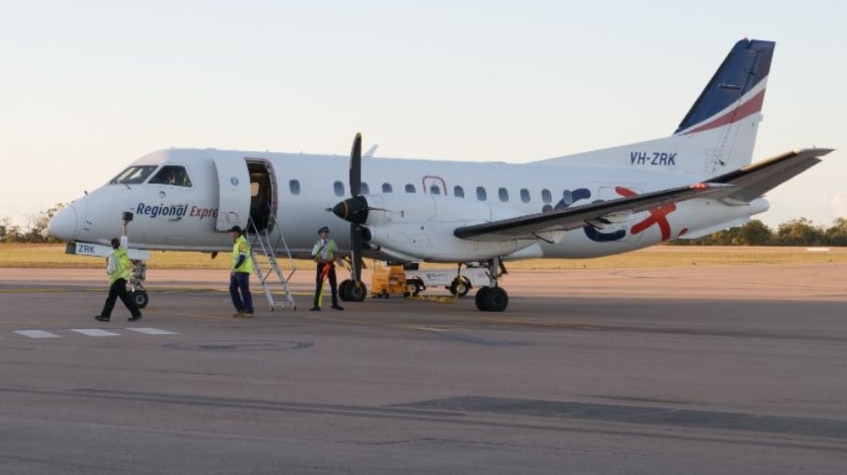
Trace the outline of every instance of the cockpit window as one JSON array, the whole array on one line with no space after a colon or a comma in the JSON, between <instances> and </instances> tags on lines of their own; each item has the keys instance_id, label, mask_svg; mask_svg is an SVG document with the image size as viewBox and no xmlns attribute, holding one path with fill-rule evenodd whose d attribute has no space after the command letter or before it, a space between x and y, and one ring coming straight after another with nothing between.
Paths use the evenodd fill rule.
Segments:
<instances>
[{"instance_id":1,"label":"cockpit window","mask_svg":"<svg viewBox=\"0 0 847 475\"><path fill-rule=\"evenodd\" d=\"M151 179L149 183L152 184L162 184L176 186L190 187L191 183L190 179L184 167L171 165L165 165Z\"/></svg>"},{"instance_id":2,"label":"cockpit window","mask_svg":"<svg viewBox=\"0 0 847 475\"><path fill-rule=\"evenodd\" d=\"M144 182L151 174L156 169L156 165L148 165L144 166L132 166L126 169L108 183L112 184L136 184Z\"/></svg>"}]
</instances>

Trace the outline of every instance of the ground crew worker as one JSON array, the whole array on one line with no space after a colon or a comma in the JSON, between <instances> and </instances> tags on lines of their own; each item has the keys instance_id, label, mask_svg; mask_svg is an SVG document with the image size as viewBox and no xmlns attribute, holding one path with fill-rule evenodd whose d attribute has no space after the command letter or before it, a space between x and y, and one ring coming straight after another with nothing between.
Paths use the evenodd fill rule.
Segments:
<instances>
[{"instance_id":1,"label":"ground crew worker","mask_svg":"<svg viewBox=\"0 0 847 475\"><path fill-rule=\"evenodd\" d=\"M329 238L329 228L325 226L318 231L320 238L315 244L311 253L313 259L317 262L316 277L316 288L314 296L312 311L321 311L320 304L322 291L323 279L328 278L331 290L332 308L336 310L345 310L338 303L337 279L335 269L335 258L336 244L334 240Z\"/></svg>"},{"instance_id":2,"label":"ground crew worker","mask_svg":"<svg viewBox=\"0 0 847 475\"><path fill-rule=\"evenodd\" d=\"M123 233L120 239L116 238L111 239L112 252L107 258L107 271L110 281L109 293L100 314L95 316L97 321L109 322L112 311L118 297L132 314L127 320L133 322L141 319L142 315L134 300L127 290L126 286L130 275L130 262L127 254L128 240L128 223L132 217L132 213L124 213Z\"/></svg>"},{"instance_id":3,"label":"ground crew worker","mask_svg":"<svg viewBox=\"0 0 847 475\"><path fill-rule=\"evenodd\" d=\"M249 287L249 279L250 275L253 271L253 265L249 243L247 241L241 228L236 225L229 230L233 240L232 266L230 270L230 287L229 287L231 298L236 311L233 317L240 318L252 318L254 311L251 293Z\"/></svg>"}]
</instances>

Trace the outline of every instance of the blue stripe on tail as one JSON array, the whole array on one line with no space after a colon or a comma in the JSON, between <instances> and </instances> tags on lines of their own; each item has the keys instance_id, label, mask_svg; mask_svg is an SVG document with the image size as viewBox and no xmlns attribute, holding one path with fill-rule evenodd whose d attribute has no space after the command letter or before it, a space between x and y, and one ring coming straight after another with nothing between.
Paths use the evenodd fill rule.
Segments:
<instances>
[{"instance_id":1,"label":"blue stripe on tail","mask_svg":"<svg viewBox=\"0 0 847 475\"><path fill-rule=\"evenodd\" d=\"M775 42L745 39L736 43L674 133L677 134L692 127L705 122L730 106L752 89L768 75L775 46ZM757 107L761 107L760 101Z\"/></svg>"}]
</instances>

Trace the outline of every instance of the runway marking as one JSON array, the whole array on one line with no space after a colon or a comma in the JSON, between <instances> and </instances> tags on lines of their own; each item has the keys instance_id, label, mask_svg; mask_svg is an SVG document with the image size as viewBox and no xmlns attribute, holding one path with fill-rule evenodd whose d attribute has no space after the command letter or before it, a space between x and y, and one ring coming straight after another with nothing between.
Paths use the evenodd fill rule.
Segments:
<instances>
[{"instance_id":1,"label":"runway marking","mask_svg":"<svg viewBox=\"0 0 847 475\"><path fill-rule=\"evenodd\" d=\"M30 338L60 338L60 336L46 331L40 330L21 330L13 332Z\"/></svg>"},{"instance_id":2,"label":"runway marking","mask_svg":"<svg viewBox=\"0 0 847 475\"><path fill-rule=\"evenodd\" d=\"M26 337L35 339L58 338L62 338L63 335L43 330L14 330L13 333ZM68 329L67 330L90 337L99 337L122 336L122 333L100 329L90 328L86 329ZM147 335L175 335L180 334L177 332L149 327L140 327L138 328L124 328L120 330L126 330Z\"/></svg>"},{"instance_id":3,"label":"runway marking","mask_svg":"<svg viewBox=\"0 0 847 475\"><path fill-rule=\"evenodd\" d=\"M72 331L88 336L97 337L120 336L120 333L111 332L106 330L98 329L69 329Z\"/></svg>"},{"instance_id":4,"label":"runway marking","mask_svg":"<svg viewBox=\"0 0 847 475\"><path fill-rule=\"evenodd\" d=\"M128 330L149 335L168 335L179 334L176 332L152 328L146 327L148 328L128 328Z\"/></svg>"}]
</instances>

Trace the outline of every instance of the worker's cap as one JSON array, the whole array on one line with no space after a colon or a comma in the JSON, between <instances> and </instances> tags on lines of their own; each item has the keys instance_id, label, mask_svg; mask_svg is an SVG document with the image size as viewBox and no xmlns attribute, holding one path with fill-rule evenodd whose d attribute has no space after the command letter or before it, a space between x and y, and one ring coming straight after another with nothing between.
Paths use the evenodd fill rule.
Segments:
<instances>
[{"instance_id":1,"label":"worker's cap","mask_svg":"<svg viewBox=\"0 0 847 475\"><path fill-rule=\"evenodd\" d=\"M229 232L234 232L241 233L242 231L242 229L237 225L233 225L229 230Z\"/></svg>"},{"instance_id":2,"label":"worker's cap","mask_svg":"<svg viewBox=\"0 0 847 475\"><path fill-rule=\"evenodd\" d=\"M329 228L325 226L321 228L316 232L319 234L325 232L330 232Z\"/></svg>"}]
</instances>

